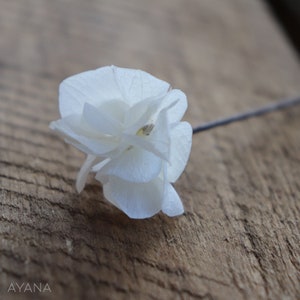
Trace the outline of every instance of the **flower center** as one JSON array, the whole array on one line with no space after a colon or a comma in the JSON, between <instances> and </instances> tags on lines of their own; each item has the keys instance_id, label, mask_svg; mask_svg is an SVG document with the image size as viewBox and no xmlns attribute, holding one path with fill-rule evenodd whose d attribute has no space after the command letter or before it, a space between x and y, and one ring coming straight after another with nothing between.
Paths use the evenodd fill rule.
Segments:
<instances>
[{"instance_id":1,"label":"flower center","mask_svg":"<svg viewBox=\"0 0 300 300\"><path fill-rule=\"evenodd\" d=\"M148 136L150 134L154 127L154 124L149 124L145 125L139 129L136 133L136 135L141 136Z\"/></svg>"}]
</instances>

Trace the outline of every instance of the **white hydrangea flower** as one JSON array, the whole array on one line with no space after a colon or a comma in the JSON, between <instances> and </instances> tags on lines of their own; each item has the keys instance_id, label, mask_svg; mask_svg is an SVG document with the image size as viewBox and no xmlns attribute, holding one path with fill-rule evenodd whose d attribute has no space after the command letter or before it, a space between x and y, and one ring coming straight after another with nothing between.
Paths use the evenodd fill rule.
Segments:
<instances>
[{"instance_id":1,"label":"white hydrangea flower","mask_svg":"<svg viewBox=\"0 0 300 300\"><path fill-rule=\"evenodd\" d=\"M180 121L187 108L187 102L185 94L179 90L170 88L169 84L143 71L108 66L69 77L61 83L59 91L59 106L61 118L51 123L49 127L62 135L66 141L88 155L77 177L76 188L79 193L83 190L89 172L96 172L96 177L103 185L104 197L132 218L146 218L152 216L161 210L169 216L181 215L184 211L181 200L171 184L175 182L184 170L191 150L192 129L189 123Z\"/></svg>"}]
</instances>

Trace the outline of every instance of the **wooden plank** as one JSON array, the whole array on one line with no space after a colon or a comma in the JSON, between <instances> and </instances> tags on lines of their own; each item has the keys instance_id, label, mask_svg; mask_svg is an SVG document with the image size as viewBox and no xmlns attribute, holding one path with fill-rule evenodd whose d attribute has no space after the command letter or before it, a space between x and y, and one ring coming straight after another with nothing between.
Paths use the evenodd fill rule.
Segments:
<instances>
[{"instance_id":1,"label":"wooden plank","mask_svg":"<svg viewBox=\"0 0 300 300\"><path fill-rule=\"evenodd\" d=\"M91 179L83 193L77 196L74 187L74 180L84 156L52 134L48 128L48 122L58 118L57 101L57 86L62 79L74 73L110 64L143 69L185 91L189 99L189 108L186 118L194 125L264 104L282 97L290 97L299 94L300 69L295 55L263 4L257 0L198 1L194 0L116 0L108 1L52 0L1 0L0 21L0 154L1 158L0 179L1 186L0 245L0 299L20 299L20 295L7 291L11 283L48 283L52 292L22 293L22 299L145 299L294 299L300 295L299 274L300 269L299 198L300 157L299 108L207 132L194 136L192 152L186 171L175 185L183 200L186 211L182 217L169 218L161 214L147 220L131 220L104 200L100 185Z\"/></svg>"}]
</instances>

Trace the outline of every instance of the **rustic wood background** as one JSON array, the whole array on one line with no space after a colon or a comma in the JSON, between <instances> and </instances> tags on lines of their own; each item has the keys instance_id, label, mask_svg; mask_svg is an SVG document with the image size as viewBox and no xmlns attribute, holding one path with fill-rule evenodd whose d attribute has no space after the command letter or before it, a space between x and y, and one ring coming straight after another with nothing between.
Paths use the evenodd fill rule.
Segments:
<instances>
[{"instance_id":1,"label":"rustic wood background","mask_svg":"<svg viewBox=\"0 0 300 300\"><path fill-rule=\"evenodd\" d=\"M283 97L291 97L299 94L300 66L293 51L264 4L258 0L112 0L108 1L92 0L0 0L0 181L1 185L0 242L0 299L300 299L300 232L299 228L300 208L300 107L287 111L213 130L194 136L191 157L185 173L175 185L182 198L187 212L181 217L169 218L161 214L146 220L131 220L104 200L100 184L91 179L83 193L77 196L74 186L74 180L84 156L49 131L48 122L58 118L57 87L62 79L72 74L110 64L143 69L185 91L189 100L189 108L185 118L194 125L274 101ZM48 283L53 292L16 294L6 292L11 282Z\"/></svg>"}]
</instances>

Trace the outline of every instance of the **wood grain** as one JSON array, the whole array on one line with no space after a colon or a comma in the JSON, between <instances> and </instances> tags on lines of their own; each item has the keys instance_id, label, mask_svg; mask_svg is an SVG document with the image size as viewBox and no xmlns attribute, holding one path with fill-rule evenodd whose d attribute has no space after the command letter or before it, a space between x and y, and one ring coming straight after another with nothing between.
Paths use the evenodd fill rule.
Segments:
<instances>
[{"instance_id":1,"label":"wood grain","mask_svg":"<svg viewBox=\"0 0 300 300\"><path fill-rule=\"evenodd\" d=\"M287 111L213 130L194 136L191 157L185 173L175 185L184 202L186 213L179 218L169 218L161 214L146 220L131 220L103 199L101 186L91 178L82 194L76 195L74 181L84 156L49 131L47 123L58 118L57 87L62 79L72 74L110 64L143 69L185 91L190 99L186 119L195 125L279 99L299 95L300 67L295 55L281 31L263 4L257 0L151 0L106 1L54 0L0 0L0 177L1 188L0 241L0 299L300 299L300 232L299 228L300 206L300 108ZM6 292L11 282L48 283L53 292L16 294Z\"/></svg>"}]
</instances>

